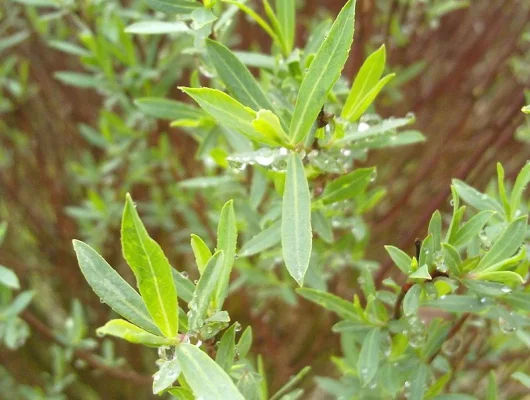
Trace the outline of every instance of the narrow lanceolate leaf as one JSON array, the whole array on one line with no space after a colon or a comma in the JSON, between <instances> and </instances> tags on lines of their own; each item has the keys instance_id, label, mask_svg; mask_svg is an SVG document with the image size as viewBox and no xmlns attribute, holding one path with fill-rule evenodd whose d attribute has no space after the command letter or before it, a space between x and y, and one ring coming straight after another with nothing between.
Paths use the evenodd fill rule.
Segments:
<instances>
[{"instance_id":1,"label":"narrow lanceolate leaf","mask_svg":"<svg viewBox=\"0 0 530 400\"><path fill-rule=\"evenodd\" d=\"M275 146L281 144L255 131L252 124L256 117L256 112L250 108L243 105L225 93L218 90L207 88L180 88L191 97L209 114L222 125L242 134L252 140L262 143Z\"/></svg>"},{"instance_id":2,"label":"narrow lanceolate leaf","mask_svg":"<svg viewBox=\"0 0 530 400\"><path fill-rule=\"evenodd\" d=\"M365 61L361 67L353 83L342 112L342 118L346 118L353 113L358 104L360 104L362 100L378 82L383 73L386 61L386 52L385 47L383 44L379 49L372 53Z\"/></svg>"},{"instance_id":3,"label":"narrow lanceolate leaf","mask_svg":"<svg viewBox=\"0 0 530 400\"><path fill-rule=\"evenodd\" d=\"M482 258L476 268L473 272L480 272L497 263L502 259L512 257L520 247L525 237L528 221L528 217L524 216L515 220L509 224L486 255Z\"/></svg>"},{"instance_id":4,"label":"narrow lanceolate leaf","mask_svg":"<svg viewBox=\"0 0 530 400\"><path fill-rule=\"evenodd\" d=\"M20 286L18 278L15 273L6 267L0 265L0 286L3 285L9 288L14 289L20 289Z\"/></svg>"},{"instance_id":5,"label":"narrow lanceolate leaf","mask_svg":"<svg viewBox=\"0 0 530 400\"><path fill-rule=\"evenodd\" d=\"M486 194L482 193L460 180L454 179L452 182L453 186L460 197L466 202L475 208L479 210L491 210L499 212L500 214L504 214L504 210L501 204L496 200Z\"/></svg>"},{"instance_id":6,"label":"narrow lanceolate leaf","mask_svg":"<svg viewBox=\"0 0 530 400\"><path fill-rule=\"evenodd\" d=\"M202 7L200 3L196 1L190 0L146 0L147 3L152 9L169 14L188 14L192 12L196 9Z\"/></svg>"},{"instance_id":7,"label":"narrow lanceolate leaf","mask_svg":"<svg viewBox=\"0 0 530 400\"><path fill-rule=\"evenodd\" d=\"M510 209L512 213L512 216L516 215L522 199L524 191L530 181L530 163L527 163L518 175L513 188L510 199Z\"/></svg>"},{"instance_id":8,"label":"narrow lanceolate leaf","mask_svg":"<svg viewBox=\"0 0 530 400\"><path fill-rule=\"evenodd\" d=\"M363 386L367 385L374 377L377 372L379 363L380 343L380 339L381 333L380 328L374 328L364 338L358 360L357 367L360 381Z\"/></svg>"},{"instance_id":9,"label":"narrow lanceolate leaf","mask_svg":"<svg viewBox=\"0 0 530 400\"><path fill-rule=\"evenodd\" d=\"M204 352L197 347L192 345L183 343L176 348L176 355L180 363L185 378L192 390L195 397L205 400L245 400L236 387L229 375Z\"/></svg>"},{"instance_id":10,"label":"narrow lanceolate leaf","mask_svg":"<svg viewBox=\"0 0 530 400\"><path fill-rule=\"evenodd\" d=\"M148 97L143 98L139 98L134 101L135 105L144 113L150 116L163 119L172 120L198 120L207 116L201 109L189 104L177 101L162 98Z\"/></svg>"},{"instance_id":11,"label":"narrow lanceolate leaf","mask_svg":"<svg viewBox=\"0 0 530 400\"><path fill-rule=\"evenodd\" d=\"M212 255L211 251L202 239L198 235L192 234L191 237L191 245L194 255L197 267L201 275L203 273L207 263Z\"/></svg>"},{"instance_id":12,"label":"narrow lanceolate leaf","mask_svg":"<svg viewBox=\"0 0 530 400\"><path fill-rule=\"evenodd\" d=\"M410 393L410 399L416 399L420 400L424 398L424 394L429 370L428 366L422 363L416 370L413 376Z\"/></svg>"},{"instance_id":13,"label":"narrow lanceolate leaf","mask_svg":"<svg viewBox=\"0 0 530 400\"><path fill-rule=\"evenodd\" d=\"M311 217L311 203L310 194L303 164L298 154L293 152L288 161L287 172L284 195L283 196L281 235L282 240L283 257L288 270L292 277L302 286L305 274L307 270L311 254L312 244Z\"/></svg>"},{"instance_id":14,"label":"narrow lanceolate leaf","mask_svg":"<svg viewBox=\"0 0 530 400\"><path fill-rule=\"evenodd\" d=\"M388 74L379 81L355 106L348 115L348 120L353 121L357 121L373 102L378 95L382 90L395 76L395 74Z\"/></svg>"},{"instance_id":15,"label":"narrow lanceolate leaf","mask_svg":"<svg viewBox=\"0 0 530 400\"><path fill-rule=\"evenodd\" d=\"M284 43L285 47L285 51L288 55L292 51L295 43L296 15L296 0L276 0L275 6L281 34L283 38Z\"/></svg>"},{"instance_id":16,"label":"narrow lanceolate leaf","mask_svg":"<svg viewBox=\"0 0 530 400\"><path fill-rule=\"evenodd\" d=\"M387 245L385 248L392 260L399 269L406 274L409 274L411 271L411 265L412 261L411 257L397 247Z\"/></svg>"},{"instance_id":17,"label":"narrow lanceolate leaf","mask_svg":"<svg viewBox=\"0 0 530 400\"><path fill-rule=\"evenodd\" d=\"M407 292L403 300L403 311L405 316L409 316L415 314L417 311L420 303L420 299L422 292L422 287L418 284L414 284Z\"/></svg>"},{"instance_id":18,"label":"narrow lanceolate leaf","mask_svg":"<svg viewBox=\"0 0 530 400\"><path fill-rule=\"evenodd\" d=\"M137 212L130 195L127 195L122 221L121 238L124 257L134 273L140 293L153 320L165 336L172 338L178 333L178 314L177 293L172 277L171 267L161 248L148 234Z\"/></svg>"},{"instance_id":19,"label":"narrow lanceolate leaf","mask_svg":"<svg viewBox=\"0 0 530 400\"><path fill-rule=\"evenodd\" d=\"M225 331L220 341L216 355L215 362L227 372L229 372L233 364L236 353L235 340L235 332L236 324L233 324L230 328Z\"/></svg>"},{"instance_id":20,"label":"narrow lanceolate leaf","mask_svg":"<svg viewBox=\"0 0 530 400\"><path fill-rule=\"evenodd\" d=\"M171 386L172 386L181 373L181 369L179 361L177 358L171 360L163 362L160 366L158 371L153 375L153 394L160 394Z\"/></svg>"},{"instance_id":21,"label":"narrow lanceolate leaf","mask_svg":"<svg viewBox=\"0 0 530 400\"><path fill-rule=\"evenodd\" d=\"M461 246L467 245L470 240L474 237L480 233L484 226L491 218L495 213L494 211L486 210L481 212L474 216L468 221L456 232L452 245L457 248Z\"/></svg>"},{"instance_id":22,"label":"narrow lanceolate leaf","mask_svg":"<svg viewBox=\"0 0 530 400\"><path fill-rule=\"evenodd\" d=\"M189 320L189 331L196 331L203 325L204 321L207 317L208 308L213 297L224 263L224 258L223 251L218 251L210 259L195 289L192 300L189 303L189 310L188 314Z\"/></svg>"},{"instance_id":23,"label":"narrow lanceolate leaf","mask_svg":"<svg viewBox=\"0 0 530 400\"><path fill-rule=\"evenodd\" d=\"M297 293L301 295L308 300L320 305L324 308L337 314L342 318L352 320L358 320L359 317L352 302L347 301L330 293L314 289L304 288L297 289Z\"/></svg>"},{"instance_id":24,"label":"narrow lanceolate leaf","mask_svg":"<svg viewBox=\"0 0 530 400\"><path fill-rule=\"evenodd\" d=\"M244 64L226 47L218 42L208 39L206 43L207 52L220 78L226 86L230 94L237 100L244 105L256 110L264 109L273 110L274 108L272 104L265 94L256 80Z\"/></svg>"},{"instance_id":25,"label":"narrow lanceolate leaf","mask_svg":"<svg viewBox=\"0 0 530 400\"><path fill-rule=\"evenodd\" d=\"M125 320L115 319L107 322L104 326L97 329L97 334L101 336L106 335L117 337L136 344L141 344L152 347L156 347L177 344L176 339L172 339L154 335Z\"/></svg>"},{"instance_id":26,"label":"narrow lanceolate leaf","mask_svg":"<svg viewBox=\"0 0 530 400\"><path fill-rule=\"evenodd\" d=\"M275 246L280 243L281 239L281 222L277 221L264 230L253 237L243 246L238 254L241 257L246 257L254 255Z\"/></svg>"},{"instance_id":27,"label":"narrow lanceolate leaf","mask_svg":"<svg viewBox=\"0 0 530 400\"><path fill-rule=\"evenodd\" d=\"M145 305L141 297L96 251L86 244L80 241L74 240L73 244L81 271L89 284L102 301L109 305L114 311L134 324L154 334L161 335L160 331L153 322Z\"/></svg>"},{"instance_id":28,"label":"narrow lanceolate leaf","mask_svg":"<svg viewBox=\"0 0 530 400\"><path fill-rule=\"evenodd\" d=\"M224 257L223 267L218 280L214 298L214 307L217 311L221 309L227 295L227 291L230 279L230 276L234 262L237 242L237 223L232 200L230 200L223 206L217 232L217 250L223 251Z\"/></svg>"},{"instance_id":29,"label":"narrow lanceolate leaf","mask_svg":"<svg viewBox=\"0 0 530 400\"><path fill-rule=\"evenodd\" d=\"M296 103L290 127L291 143L299 143L305 139L323 106L329 92L339 77L346 61L353 41L355 12L355 0L349 0L340 12L327 37L322 44L302 82Z\"/></svg>"}]
</instances>

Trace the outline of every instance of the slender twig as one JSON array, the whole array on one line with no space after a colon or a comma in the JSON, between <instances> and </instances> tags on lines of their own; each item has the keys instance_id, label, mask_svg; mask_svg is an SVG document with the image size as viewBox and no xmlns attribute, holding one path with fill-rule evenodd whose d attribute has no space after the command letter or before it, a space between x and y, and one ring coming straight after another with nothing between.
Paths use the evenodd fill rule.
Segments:
<instances>
[{"instance_id":1,"label":"slender twig","mask_svg":"<svg viewBox=\"0 0 530 400\"><path fill-rule=\"evenodd\" d=\"M136 385L148 385L153 381L151 376L142 375L135 371L131 370L127 370L107 365L98 359L95 355L80 349L75 349L74 353L76 357L84 361L93 368L102 372L109 376L122 380L125 380ZM32 313L26 309L20 316L34 329L47 339L63 346L64 346L64 343L56 337L50 328Z\"/></svg>"}]
</instances>

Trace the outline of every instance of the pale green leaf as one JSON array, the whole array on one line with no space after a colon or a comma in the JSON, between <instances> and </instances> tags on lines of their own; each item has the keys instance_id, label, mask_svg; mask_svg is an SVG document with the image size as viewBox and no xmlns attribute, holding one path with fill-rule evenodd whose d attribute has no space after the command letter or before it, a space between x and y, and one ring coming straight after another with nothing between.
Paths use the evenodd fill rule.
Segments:
<instances>
[{"instance_id":1,"label":"pale green leaf","mask_svg":"<svg viewBox=\"0 0 530 400\"><path fill-rule=\"evenodd\" d=\"M227 294L230 277L235 258L237 241L237 223L232 199L230 200L222 208L217 231L217 250L223 250L224 262L222 270L220 274L215 293L214 300L214 307L217 311L221 309Z\"/></svg>"},{"instance_id":2,"label":"pale green leaf","mask_svg":"<svg viewBox=\"0 0 530 400\"><path fill-rule=\"evenodd\" d=\"M428 366L422 363L415 371L411 380L410 399L418 400L422 400L424 397L425 388L427 381L429 370Z\"/></svg>"},{"instance_id":3,"label":"pale green leaf","mask_svg":"<svg viewBox=\"0 0 530 400\"><path fill-rule=\"evenodd\" d=\"M245 400L236 387L232 380L222 368L218 365L204 352L194 345L183 343L176 348L176 355L181 364L182 372L187 382L191 388L195 397L204 400Z\"/></svg>"},{"instance_id":4,"label":"pale green leaf","mask_svg":"<svg viewBox=\"0 0 530 400\"><path fill-rule=\"evenodd\" d=\"M266 250L275 246L281 242L281 221L277 221L250 239L241 249L239 253L239 257L246 257L254 255L262 252Z\"/></svg>"},{"instance_id":5,"label":"pale green leaf","mask_svg":"<svg viewBox=\"0 0 530 400\"><path fill-rule=\"evenodd\" d=\"M179 376L181 372L180 364L178 359L175 358L171 360L165 361L159 366L159 370L154 374L153 379L153 394L160 394L167 389L172 386Z\"/></svg>"},{"instance_id":6,"label":"pale green leaf","mask_svg":"<svg viewBox=\"0 0 530 400\"><path fill-rule=\"evenodd\" d=\"M387 245L385 248L392 260L399 269L406 274L409 274L411 271L411 267L412 261L411 257L397 247Z\"/></svg>"},{"instance_id":7,"label":"pale green leaf","mask_svg":"<svg viewBox=\"0 0 530 400\"><path fill-rule=\"evenodd\" d=\"M242 62L226 47L218 42L208 39L206 43L208 54L220 78L227 88L229 93L238 101L242 104L251 108L256 111L261 109L274 110L274 107L254 77Z\"/></svg>"},{"instance_id":8,"label":"pale green leaf","mask_svg":"<svg viewBox=\"0 0 530 400\"><path fill-rule=\"evenodd\" d=\"M18 278L15 273L11 270L4 266L0 265L0 284L12 289L20 289L20 284Z\"/></svg>"},{"instance_id":9,"label":"pale green leaf","mask_svg":"<svg viewBox=\"0 0 530 400\"><path fill-rule=\"evenodd\" d=\"M177 101L162 98L146 97L135 99L134 103L141 111L147 115L158 118L169 120L198 120L207 116L202 110L189 104Z\"/></svg>"},{"instance_id":10,"label":"pale green leaf","mask_svg":"<svg viewBox=\"0 0 530 400\"><path fill-rule=\"evenodd\" d=\"M366 335L363 341L357 364L357 369L362 386L366 386L374 378L378 370L380 353L380 342L381 332L380 328L374 328Z\"/></svg>"},{"instance_id":11,"label":"pale green leaf","mask_svg":"<svg viewBox=\"0 0 530 400\"><path fill-rule=\"evenodd\" d=\"M456 276L459 276L461 273L461 267L462 261L460 255L456 249L452 246L446 243L442 244L444 259L444 261L449 270Z\"/></svg>"},{"instance_id":12,"label":"pale green leaf","mask_svg":"<svg viewBox=\"0 0 530 400\"><path fill-rule=\"evenodd\" d=\"M403 311L405 316L409 316L415 314L417 311L420 303L420 299L422 292L422 287L418 284L414 284L407 292L403 300Z\"/></svg>"},{"instance_id":13,"label":"pale green leaf","mask_svg":"<svg viewBox=\"0 0 530 400\"><path fill-rule=\"evenodd\" d=\"M428 265L424 264L421 266L415 271L409 275L410 280L411 279L421 279L428 280L432 279L431 274L430 276Z\"/></svg>"},{"instance_id":14,"label":"pale green leaf","mask_svg":"<svg viewBox=\"0 0 530 400\"><path fill-rule=\"evenodd\" d=\"M283 257L287 268L292 277L302 286L305 274L309 265L311 255L312 243L311 216L311 199L307 180L303 164L298 153L292 153L288 160L287 173L283 197L282 214L281 239L282 245Z\"/></svg>"},{"instance_id":15,"label":"pale green leaf","mask_svg":"<svg viewBox=\"0 0 530 400\"><path fill-rule=\"evenodd\" d=\"M369 91L351 111L346 118L351 121L357 121L368 108L372 103L385 86L395 77L395 74L389 74L384 77Z\"/></svg>"},{"instance_id":16,"label":"pale green leaf","mask_svg":"<svg viewBox=\"0 0 530 400\"><path fill-rule=\"evenodd\" d=\"M334 312L342 318L353 320L358 320L359 317L352 302L347 301L339 297L327 292L314 289L304 288L300 288L296 290L298 294L330 311Z\"/></svg>"},{"instance_id":17,"label":"pale green leaf","mask_svg":"<svg viewBox=\"0 0 530 400\"><path fill-rule=\"evenodd\" d=\"M251 123L255 130L265 137L269 138L272 141L286 145L288 144L288 137L281 125L279 118L271 111L262 109L257 112L256 119Z\"/></svg>"},{"instance_id":18,"label":"pale green leaf","mask_svg":"<svg viewBox=\"0 0 530 400\"><path fill-rule=\"evenodd\" d=\"M207 264L205 269L198 282L192 299L189 303L189 310L188 314L189 320L189 327L190 331L196 331L203 325L204 321L207 317L208 308L213 298L224 264L224 258L223 251L218 251L212 256Z\"/></svg>"},{"instance_id":19,"label":"pale green leaf","mask_svg":"<svg viewBox=\"0 0 530 400\"><path fill-rule=\"evenodd\" d=\"M190 29L187 24L182 21L169 22L159 21L143 21L131 24L125 30L126 33L138 34L151 35L166 34L175 33L192 33Z\"/></svg>"},{"instance_id":20,"label":"pale green leaf","mask_svg":"<svg viewBox=\"0 0 530 400\"><path fill-rule=\"evenodd\" d=\"M192 12L196 9L202 7L202 6L199 2L191 0L145 0L150 7L155 10L169 14L188 14Z\"/></svg>"},{"instance_id":21,"label":"pale green leaf","mask_svg":"<svg viewBox=\"0 0 530 400\"><path fill-rule=\"evenodd\" d=\"M479 210L489 210L496 211L504 216L504 210L501 204L496 200L486 194L482 193L460 180L454 179L452 182L455 189L460 197L466 202L475 208Z\"/></svg>"},{"instance_id":22,"label":"pale green leaf","mask_svg":"<svg viewBox=\"0 0 530 400\"><path fill-rule=\"evenodd\" d=\"M345 200L361 195L372 179L376 170L375 168L359 168L352 172L336 179L327 185L322 194L320 199L325 205Z\"/></svg>"},{"instance_id":23,"label":"pale green leaf","mask_svg":"<svg viewBox=\"0 0 530 400\"><path fill-rule=\"evenodd\" d=\"M510 202L510 209L512 213L512 217L515 216L520 206L522 200L523 194L527 186L530 181L530 163L527 163L520 172L517 177L511 193Z\"/></svg>"},{"instance_id":24,"label":"pale green leaf","mask_svg":"<svg viewBox=\"0 0 530 400\"><path fill-rule=\"evenodd\" d=\"M150 237L137 212L131 197L127 195L123 214L121 230L121 240L124 257L134 273L140 293L153 320L165 336L172 338L178 334L178 314L177 293L173 280L171 267L160 246Z\"/></svg>"},{"instance_id":25,"label":"pale green leaf","mask_svg":"<svg viewBox=\"0 0 530 400\"><path fill-rule=\"evenodd\" d=\"M224 370L229 373L234 361L236 355L235 340L235 333L236 323L229 328L225 331L220 341L218 346L215 360L218 365Z\"/></svg>"},{"instance_id":26,"label":"pale green leaf","mask_svg":"<svg viewBox=\"0 0 530 400\"><path fill-rule=\"evenodd\" d=\"M275 6L281 34L284 40L285 47L285 51L288 55L293 49L295 41L296 21L296 0L276 0Z\"/></svg>"}]
</instances>

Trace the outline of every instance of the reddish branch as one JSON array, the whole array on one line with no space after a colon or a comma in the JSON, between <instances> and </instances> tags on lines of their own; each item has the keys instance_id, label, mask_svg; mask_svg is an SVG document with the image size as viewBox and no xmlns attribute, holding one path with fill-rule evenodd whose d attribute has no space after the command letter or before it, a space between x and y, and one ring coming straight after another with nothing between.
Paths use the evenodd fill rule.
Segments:
<instances>
[{"instance_id":1,"label":"reddish branch","mask_svg":"<svg viewBox=\"0 0 530 400\"><path fill-rule=\"evenodd\" d=\"M102 362L94 355L86 351L79 349L75 349L74 353L77 358L83 360L94 369L103 372L108 376L118 379L128 381L136 385L148 385L153 381L151 376L142 375L132 370L125 370L120 368L109 366ZM29 311L26 310L20 315L27 323L44 337L49 340L61 345L64 345L45 324Z\"/></svg>"}]
</instances>

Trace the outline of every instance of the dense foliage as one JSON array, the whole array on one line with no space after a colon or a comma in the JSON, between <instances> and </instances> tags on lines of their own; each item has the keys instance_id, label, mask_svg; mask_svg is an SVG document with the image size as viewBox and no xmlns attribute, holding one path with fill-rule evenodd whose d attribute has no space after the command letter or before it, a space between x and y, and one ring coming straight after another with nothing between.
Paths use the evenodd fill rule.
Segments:
<instances>
[{"instance_id":1,"label":"dense foliage","mask_svg":"<svg viewBox=\"0 0 530 400\"><path fill-rule=\"evenodd\" d=\"M25 358L53 360L38 383L19 378L14 361L8 360L0 371L0 388L18 398L145 398L136 388L109 387L98 382L113 378L152 387L152 394L184 399L396 398L427 399L522 398L530 389L530 319L527 185L530 180L530 165L519 162L525 151L510 160L510 179L501 163L484 193L455 178L450 186L450 208L438 203L416 222L421 228L384 247L378 243L373 215L384 209L380 222L396 221L396 212L406 221L418 210L404 207L418 182L405 183L403 199L389 205L389 192L404 184L402 178L389 179L401 166L392 158L398 149L430 147L410 111L387 116L376 112L375 101L392 110L406 95L403 85L429 67L424 63L388 68L385 40L397 47L412 49L419 36L439 27L441 19L468 7L467 1L395 2L343 2L333 19L312 16L302 25L301 4L294 0L251 2L232 0L193 0L100 1L12 0L5 8L0 52L21 44L33 31L45 44L77 60L72 71L65 66L53 76L63 84L97 93L101 100L97 113L74 129L76 137L65 137L66 146L39 152L33 166L10 178L12 203L33 204L28 218L7 202L2 211L1 239L18 232L9 245L25 255L21 260L7 258L0 268L0 337L5 348L22 355L32 330L55 344ZM41 90L29 80L30 61L14 54L2 59L1 112L12 117L2 123L8 145L2 152L2 169L9 172L31 148L31 137L17 126L24 104ZM344 73L354 41L356 22L371 11L383 31L366 42L367 57L354 50L358 69L351 82ZM237 43L249 25L265 34L268 46ZM51 189L50 203L34 201L31 185L40 180ZM142 375L125 365L120 352L138 353L138 348L146 348L131 364L154 375ZM23 263L40 264L44 256L50 257L30 279L23 279ZM82 276L70 264L60 265L75 253ZM526 62L522 56L512 61L512 71L520 71ZM84 144L75 155L65 149L82 139ZM118 337L133 344L132 350L110 337ZM517 137L525 142L527 127L521 126ZM289 378L275 371L273 364L293 375ZM487 141L476 148L484 152L493 146ZM61 197L59 188L68 186L71 194ZM41 221L58 221L52 230ZM331 325L327 310L339 317ZM69 107L82 108L86 97ZM69 285L59 294L54 293L60 285ZM272 330L280 340L266 338ZM48 315L44 324L35 314Z\"/></svg>"}]
</instances>

